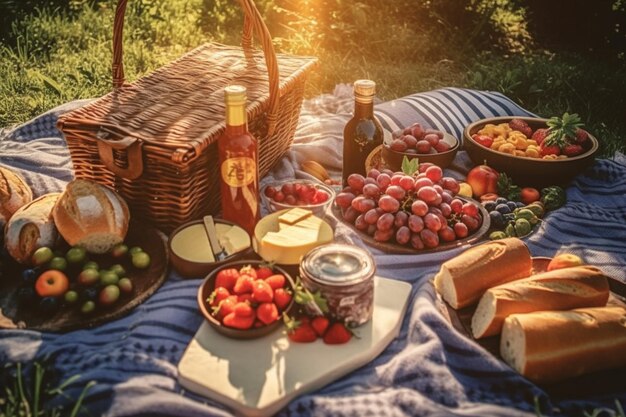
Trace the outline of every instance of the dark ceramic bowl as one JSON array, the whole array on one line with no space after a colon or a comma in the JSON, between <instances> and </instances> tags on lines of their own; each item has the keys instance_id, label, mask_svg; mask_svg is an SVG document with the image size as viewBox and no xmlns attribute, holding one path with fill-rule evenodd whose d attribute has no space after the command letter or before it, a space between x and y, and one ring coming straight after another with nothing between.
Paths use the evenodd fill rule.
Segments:
<instances>
[{"instance_id":1,"label":"dark ceramic bowl","mask_svg":"<svg viewBox=\"0 0 626 417\"><path fill-rule=\"evenodd\" d=\"M448 167L454 159L457 153L460 144L458 139L452 135L444 131L444 136L442 140L450 145L450 149L444 152L433 154L418 154L394 151L386 143L382 147L382 157L387 168L391 169L393 171L401 171L402 162L405 155L410 160L418 158L419 163L427 162L435 164L442 168Z\"/></svg>"},{"instance_id":2,"label":"dark ceramic bowl","mask_svg":"<svg viewBox=\"0 0 626 417\"><path fill-rule=\"evenodd\" d=\"M504 172L511 177L515 185L539 188L552 185L565 185L577 175L593 164L595 155L598 150L598 140L590 134L590 140L585 152L577 156L564 159L548 160L510 155L490 149L476 142L471 136L488 124L508 123L514 117L497 117L481 120L471 124L464 129L464 146L473 162L478 165L485 163L499 172ZM546 127L547 119L524 117L516 117L516 119L525 120L533 130Z\"/></svg>"},{"instance_id":3,"label":"dark ceramic bowl","mask_svg":"<svg viewBox=\"0 0 626 417\"><path fill-rule=\"evenodd\" d=\"M197 300L200 311L211 327L221 334L230 338L237 339L253 339L265 336L279 329L283 324L282 316L290 311L294 304L294 297L287 308L279 315L279 319L271 324L245 330L232 328L225 326L216 318L210 314L210 306L206 301L214 290L215 281L217 274L220 270L231 268L239 269L247 265L251 265L256 267L265 262L260 260L242 260L222 265L220 268L215 269L207 276L198 289ZM286 279L286 286L293 295L295 285L291 275L286 272L282 267L272 266L273 271L284 275Z\"/></svg>"},{"instance_id":4,"label":"dark ceramic bowl","mask_svg":"<svg viewBox=\"0 0 626 417\"><path fill-rule=\"evenodd\" d=\"M239 252L231 254L223 260L212 262L206 262L190 260L178 254L172 246L172 241L175 236L184 229L193 225L202 225L204 220L195 220L182 225L172 232L168 240L168 246L170 257L170 261L175 270L182 276L188 278L199 278L205 276L216 268L239 259L252 253L251 240L249 247ZM214 218L216 226L220 224L232 226L237 226L236 224L222 219ZM211 250L208 246L205 250Z\"/></svg>"}]
</instances>

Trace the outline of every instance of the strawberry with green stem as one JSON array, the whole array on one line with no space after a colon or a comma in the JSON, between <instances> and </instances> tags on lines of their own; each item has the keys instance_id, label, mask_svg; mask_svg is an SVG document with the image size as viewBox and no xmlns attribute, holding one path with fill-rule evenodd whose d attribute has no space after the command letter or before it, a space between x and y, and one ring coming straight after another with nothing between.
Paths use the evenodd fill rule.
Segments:
<instances>
[{"instance_id":1,"label":"strawberry with green stem","mask_svg":"<svg viewBox=\"0 0 626 417\"><path fill-rule=\"evenodd\" d=\"M548 127L548 133L541 145L541 155L548 155L552 154L559 155L567 145L572 144L576 141L577 133L583 125L578 114L570 114L566 112L562 117L551 117L546 123Z\"/></svg>"}]
</instances>

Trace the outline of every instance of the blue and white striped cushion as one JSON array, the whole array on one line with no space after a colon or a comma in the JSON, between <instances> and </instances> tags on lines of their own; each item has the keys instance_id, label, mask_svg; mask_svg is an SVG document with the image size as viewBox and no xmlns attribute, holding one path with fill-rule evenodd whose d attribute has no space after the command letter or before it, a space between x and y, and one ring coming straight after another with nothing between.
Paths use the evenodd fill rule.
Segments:
<instances>
[{"instance_id":1,"label":"blue and white striped cushion","mask_svg":"<svg viewBox=\"0 0 626 417\"><path fill-rule=\"evenodd\" d=\"M429 127L448 132L461 139L463 130L466 126L475 121L486 118L502 116L535 116L519 106L502 94L497 92L486 92L457 88L443 88L437 90L411 95L384 103L376 106L376 114L385 128L394 131L416 122Z\"/></svg>"}]
</instances>

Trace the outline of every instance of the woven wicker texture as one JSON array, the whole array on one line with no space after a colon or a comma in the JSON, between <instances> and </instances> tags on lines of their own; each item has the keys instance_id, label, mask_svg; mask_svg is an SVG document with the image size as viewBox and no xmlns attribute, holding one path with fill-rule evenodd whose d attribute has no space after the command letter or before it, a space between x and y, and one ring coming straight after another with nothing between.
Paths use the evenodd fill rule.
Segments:
<instances>
[{"instance_id":1,"label":"woven wicker texture","mask_svg":"<svg viewBox=\"0 0 626 417\"><path fill-rule=\"evenodd\" d=\"M126 199L134 215L151 222L167 233L185 222L209 213L217 214L220 207L216 141L225 128L224 87L231 84L245 85L248 91L247 112L250 130L259 140L259 175L264 175L291 144L298 120L307 74L315 63L315 58L275 54L266 28L254 4L249 0L241 0L245 16L242 40L243 48L214 44L205 44L132 84L125 84L122 60L122 31L125 0L118 3L114 34L113 91L88 105L61 117L58 125L65 135L71 155L76 177L94 180L118 191ZM264 51L252 50L251 37L253 29Z\"/></svg>"}]
</instances>

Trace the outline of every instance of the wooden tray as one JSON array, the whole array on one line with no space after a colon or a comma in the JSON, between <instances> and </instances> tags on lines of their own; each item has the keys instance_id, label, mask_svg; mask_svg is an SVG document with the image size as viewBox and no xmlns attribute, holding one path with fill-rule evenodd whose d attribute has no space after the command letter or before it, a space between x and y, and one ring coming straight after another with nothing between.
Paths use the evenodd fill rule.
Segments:
<instances>
[{"instance_id":1,"label":"wooden tray","mask_svg":"<svg viewBox=\"0 0 626 417\"><path fill-rule=\"evenodd\" d=\"M478 206L479 212L482 218L482 225L473 234L469 235L465 238L456 240L455 241L443 244L431 249L426 248L421 250L415 249L409 245L401 245L396 243L384 242L378 242L371 236L359 230L352 224L343 220L341 213L340 208L334 204L332 206L332 212L337 219L348 226L358 234L364 242L373 247L387 253L406 254L419 254L432 253L444 251L468 244L474 243L480 240L490 229L490 217L488 213L478 201L460 196L455 197L465 202L472 201Z\"/></svg>"},{"instance_id":2,"label":"wooden tray","mask_svg":"<svg viewBox=\"0 0 626 417\"><path fill-rule=\"evenodd\" d=\"M123 262L115 261L109 256L89 256L103 268L116 263L122 263L128 271L128 276L132 281L134 286L133 295L122 295L116 303L107 308L98 306L92 314L86 315L81 313L78 307L63 307L51 316L40 312L36 306L20 306L17 300L17 292L21 285L21 272L23 267L16 264L8 265L3 273L3 278L0 282L0 328L22 328L43 331L63 332L77 329L93 327L109 321L117 319L125 315L155 292L166 278L167 266L167 249L163 239L157 230L152 227L136 222L131 222L125 241L129 247L140 246L151 257L151 266L145 270L138 270L131 267L127 267L128 261Z\"/></svg>"},{"instance_id":3,"label":"wooden tray","mask_svg":"<svg viewBox=\"0 0 626 417\"><path fill-rule=\"evenodd\" d=\"M551 395L567 397L579 395L606 394L613 392L623 393L623 386L626 369L620 368L592 373L558 382L547 384L538 384ZM499 335L478 339L474 338L471 329L471 320L476 308L476 304L457 310L453 308L435 291L437 298L437 306L444 316L452 325L455 329L468 338L474 341L500 360L504 362L499 351L500 337ZM608 305L617 305L626 307L626 285L617 280L609 278L610 295ZM545 271L551 258L541 257L534 257L533 262L533 274Z\"/></svg>"}]
</instances>

